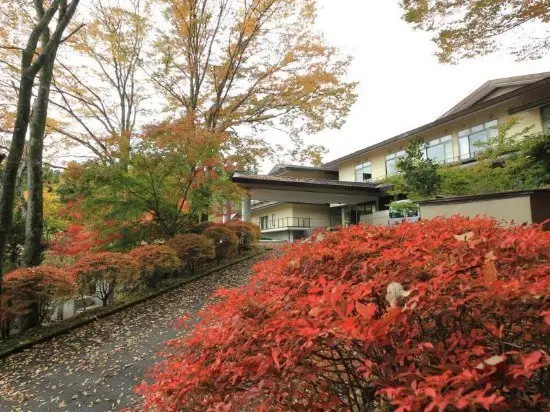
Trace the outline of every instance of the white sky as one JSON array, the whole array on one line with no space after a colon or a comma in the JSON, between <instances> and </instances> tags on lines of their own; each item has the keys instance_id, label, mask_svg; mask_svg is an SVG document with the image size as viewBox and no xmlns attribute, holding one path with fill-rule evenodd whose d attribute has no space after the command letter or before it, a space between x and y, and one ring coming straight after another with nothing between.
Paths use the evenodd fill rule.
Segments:
<instances>
[{"instance_id":1,"label":"white sky","mask_svg":"<svg viewBox=\"0 0 550 412\"><path fill-rule=\"evenodd\" d=\"M503 53L464 62L454 66L439 64L434 54L435 47L431 41L431 34L414 30L401 19L402 12L397 0L318 0L321 7L319 15L319 26L330 43L340 46L344 51L354 57L350 77L360 82L358 93L359 97L344 127L340 130L323 132L318 135L307 138L305 142L325 145L330 150L323 160L328 161L427 123L433 120L487 80L495 78L550 71L550 57L539 60L516 63L512 57Z\"/></svg>"}]
</instances>

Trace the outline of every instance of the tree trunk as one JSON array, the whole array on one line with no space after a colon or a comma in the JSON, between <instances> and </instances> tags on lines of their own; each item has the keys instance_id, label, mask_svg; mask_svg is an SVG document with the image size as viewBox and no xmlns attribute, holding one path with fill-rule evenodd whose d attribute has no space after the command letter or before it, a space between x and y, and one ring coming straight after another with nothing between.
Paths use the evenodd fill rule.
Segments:
<instances>
[{"instance_id":1,"label":"tree trunk","mask_svg":"<svg viewBox=\"0 0 550 412\"><path fill-rule=\"evenodd\" d=\"M38 92L34 103L30 121L30 132L27 153L28 193L25 233L25 243L23 255L23 265L27 267L40 265L42 258L43 207L43 188L42 167L43 145L47 117L49 98L49 92L52 79L54 63L57 49L54 49L42 69L40 75ZM46 34L42 44L47 44L50 35Z\"/></svg>"},{"instance_id":2,"label":"tree trunk","mask_svg":"<svg viewBox=\"0 0 550 412\"><path fill-rule=\"evenodd\" d=\"M128 168L130 159L130 153L131 147L130 136L131 132L128 130L123 130L119 137L119 160L121 169L125 172L128 172Z\"/></svg>"},{"instance_id":3,"label":"tree trunk","mask_svg":"<svg viewBox=\"0 0 550 412\"><path fill-rule=\"evenodd\" d=\"M0 293L1 291L1 277L4 260L4 253L13 218L13 209L17 174L23 153L28 126L31 107L31 101L35 77L52 54L53 49L57 50L62 38L63 33L72 18L80 0L75 0L67 7L66 0L53 0L50 4L48 9L44 11L44 2L36 1L34 4L40 19L31 32L25 48L22 53L21 60L21 73L15 123L0 194ZM41 51L37 58L36 56L38 42L45 32L49 32L48 26L61 6L61 12L51 41Z\"/></svg>"},{"instance_id":4,"label":"tree trunk","mask_svg":"<svg viewBox=\"0 0 550 412\"><path fill-rule=\"evenodd\" d=\"M34 77L25 72L21 77L18 102L16 114L16 120L4 173L0 196L0 273L2 273L4 258L4 253L13 218L13 209L18 171L25 145L25 138L28 126L30 113L32 92L34 81Z\"/></svg>"}]
</instances>

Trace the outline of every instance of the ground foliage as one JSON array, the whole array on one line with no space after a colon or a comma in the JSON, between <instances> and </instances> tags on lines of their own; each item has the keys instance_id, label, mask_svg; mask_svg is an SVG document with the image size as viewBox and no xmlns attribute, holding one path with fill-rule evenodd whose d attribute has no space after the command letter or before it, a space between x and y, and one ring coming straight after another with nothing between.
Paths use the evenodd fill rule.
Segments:
<instances>
[{"instance_id":1,"label":"ground foliage","mask_svg":"<svg viewBox=\"0 0 550 412\"><path fill-rule=\"evenodd\" d=\"M483 409L514 410L541 410L550 407L549 366L550 302L547 293L550 288L550 234L537 227L500 228L494 220L455 217L387 227L355 226L336 232L324 232L315 240L293 245L283 257L257 265L255 276L247 287L219 292L221 301L201 312L201 320L190 335L171 342L168 358L152 371L152 382L142 384L137 390L145 396L145 408L151 410L248 410L255 407L266 410L384 410L392 405L397 411Z\"/></svg>"}]
</instances>

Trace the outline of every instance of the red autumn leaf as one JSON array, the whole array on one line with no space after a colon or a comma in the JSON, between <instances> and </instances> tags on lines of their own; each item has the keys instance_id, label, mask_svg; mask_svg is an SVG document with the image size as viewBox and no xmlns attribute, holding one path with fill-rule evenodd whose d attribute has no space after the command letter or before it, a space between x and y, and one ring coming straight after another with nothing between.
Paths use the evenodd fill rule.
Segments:
<instances>
[{"instance_id":1,"label":"red autumn leaf","mask_svg":"<svg viewBox=\"0 0 550 412\"><path fill-rule=\"evenodd\" d=\"M369 303L366 305L358 302L354 305L358 313L364 318L368 320L371 320L374 316L377 310L377 306L373 303Z\"/></svg>"},{"instance_id":2,"label":"red autumn leaf","mask_svg":"<svg viewBox=\"0 0 550 412\"><path fill-rule=\"evenodd\" d=\"M494 261L494 253L491 251L485 255L485 259L482 268L482 274L483 278L486 283L491 283L497 280L497 275L498 273Z\"/></svg>"}]
</instances>

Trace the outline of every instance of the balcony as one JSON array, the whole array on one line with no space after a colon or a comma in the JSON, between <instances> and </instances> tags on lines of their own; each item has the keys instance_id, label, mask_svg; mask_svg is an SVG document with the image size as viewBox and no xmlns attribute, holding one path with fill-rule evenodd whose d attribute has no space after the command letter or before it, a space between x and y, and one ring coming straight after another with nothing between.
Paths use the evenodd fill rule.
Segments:
<instances>
[{"instance_id":1,"label":"balcony","mask_svg":"<svg viewBox=\"0 0 550 412\"><path fill-rule=\"evenodd\" d=\"M278 230L299 229L309 229L311 226L311 218L301 217L289 217L272 219L265 217L260 219L258 223L262 231L274 231Z\"/></svg>"}]
</instances>

